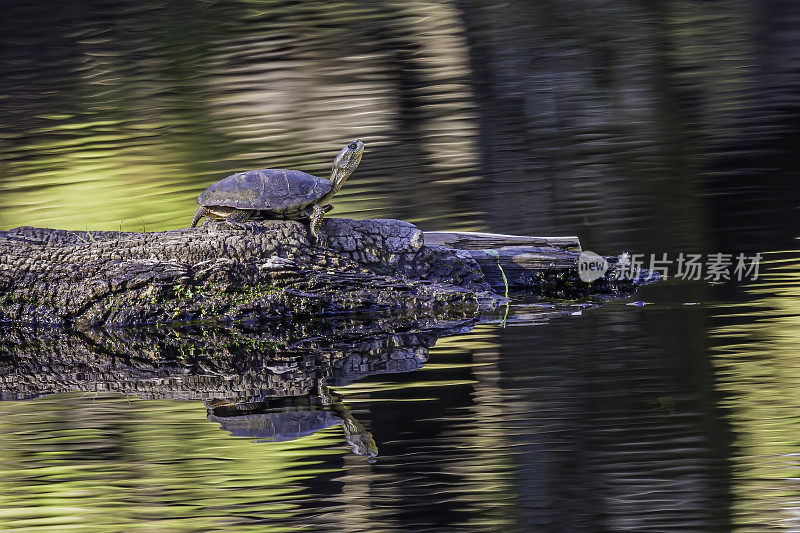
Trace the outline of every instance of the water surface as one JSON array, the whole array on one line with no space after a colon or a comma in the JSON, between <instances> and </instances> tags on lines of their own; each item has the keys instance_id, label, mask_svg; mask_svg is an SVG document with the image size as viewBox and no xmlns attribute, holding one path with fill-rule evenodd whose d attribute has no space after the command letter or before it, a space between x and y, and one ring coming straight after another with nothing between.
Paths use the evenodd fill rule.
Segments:
<instances>
[{"instance_id":1,"label":"water surface","mask_svg":"<svg viewBox=\"0 0 800 533\"><path fill-rule=\"evenodd\" d=\"M62 339L27 331L39 351L13 334L0 343L3 398L0 407L0 527L33 531L387 530L468 531L789 531L798 529L798 473L800 282L798 161L800 13L790 2L550 2L467 0L455 2L145 2L9 4L0 24L0 229L29 225L83 230L165 230L188 225L199 193L222 176L247 168L288 167L325 175L341 145L356 137L368 143L364 160L335 201L334 216L403 218L426 230L457 229L545 235L580 235L585 248L601 253L764 253L760 279L717 285L671 279L644 289L632 298L536 322L469 325L404 353L404 363L375 369L330 385L350 415L375 438L377 461L354 453L343 426L324 409L314 412L334 424L291 440L232 435L209 417L207 401L227 382L253 394L260 362L276 376L292 377L275 358L280 344L240 346L241 382L220 376L223 366L158 366L172 396L135 388L139 374L114 374L111 369L140 368L154 357L150 340L114 343L97 337ZM85 344L102 364L65 377L57 362ZM21 345L41 355L15 374ZM378 360L394 344L385 338L369 352Z\"/></svg>"}]
</instances>

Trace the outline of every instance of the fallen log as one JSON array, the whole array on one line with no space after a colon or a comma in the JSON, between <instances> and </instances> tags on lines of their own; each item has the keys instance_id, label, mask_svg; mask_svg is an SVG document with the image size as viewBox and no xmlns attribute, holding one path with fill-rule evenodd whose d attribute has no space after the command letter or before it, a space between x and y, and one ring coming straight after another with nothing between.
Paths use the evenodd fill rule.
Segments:
<instances>
[{"instance_id":1,"label":"fallen log","mask_svg":"<svg viewBox=\"0 0 800 533\"><path fill-rule=\"evenodd\" d=\"M322 231L326 239L320 244L309 241L306 226L298 222L270 220L250 224L246 230L232 229L219 222L196 228L153 233L83 232L25 227L0 232L0 322L53 325L79 328L193 321L252 321L334 315L360 312L416 316L472 316L504 302L492 289L518 288L543 296L567 298L632 290L631 280L616 280L611 269L603 278L587 285L576 275L580 244L576 238L539 238L453 232L424 233L410 223L394 220L325 219Z\"/></svg>"},{"instance_id":2,"label":"fallen log","mask_svg":"<svg viewBox=\"0 0 800 533\"><path fill-rule=\"evenodd\" d=\"M424 232L424 239L427 246L440 246L460 251L460 256L471 259L478 264L486 282L496 291L511 290L522 290L535 293L540 296L563 298L585 297L594 294L610 294L617 295L631 290L639 280L618 280L616 274L617 257L605 257L610 269L605 276L591 283L582 282L578 273L578 265L582 250L578 237L547 237L521 236L472 232Z\"/></svg>"},{"instance_id":3,"label":"fallen log","mask_svg":"<svg viewBox=\"0 0 800 533\"><path fill-rule=\"evenodd\" d=\"M548 237L522 236L475 232L451 231L447 232L441 231L424 232L426 244L442 246L450 248L469 250L492 249L511 247L552 248L581 253L582 249L579 238L575 236L559 237Z\"/></svg>"}]
</instances>

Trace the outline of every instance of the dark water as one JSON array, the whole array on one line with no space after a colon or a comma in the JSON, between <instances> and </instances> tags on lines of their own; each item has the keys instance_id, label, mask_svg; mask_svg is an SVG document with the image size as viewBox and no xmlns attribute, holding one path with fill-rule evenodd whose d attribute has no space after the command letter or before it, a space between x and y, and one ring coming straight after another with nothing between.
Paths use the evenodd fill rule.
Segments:
<instances>
[{"instance_id":1,"label":"dark water","mask_svg":"<svg viewBox=\"0 0 800 533\"><path fill-rule=\"evenodd\" d=\"M347 355L337 367L330 348L281 349L293 338L259 334L234 350L231 366L196 362L192 347L231 345L222 332L184 337L61 338L40 332L8 333L1 344L3 398L45 397L0 402L0 529L37 531L384 530L491 531L791 531L800 529L800 398L800 186L797 181L800 117L800 10L790 2L461 1L453 2L8 2L0 19L0 229L29 225L77 229L160 230L187 226L203 188L234 170L273 166L325 174L341 144L359 136L368 144L362 165L336 198L334 216L404 218L426 230L458 229L530 234L580 235L585 248L601 253L763 253L760 279L719 285L673 279L645 288L632 299L589 309L574 308L546 322L516 319L409 337L395 332L365 347L343 337L336 353ZM225 420L207 411L213 398L251 397L259 386L267 397L303 393L293 404L246 405L249 419ZM306 364L329 371L333 404L314 380L300 381ZM352 452L364 429L375 441L377 461ZM189 358L175 367L153 365L164 354Z\"/></svg>"}]
</instances>

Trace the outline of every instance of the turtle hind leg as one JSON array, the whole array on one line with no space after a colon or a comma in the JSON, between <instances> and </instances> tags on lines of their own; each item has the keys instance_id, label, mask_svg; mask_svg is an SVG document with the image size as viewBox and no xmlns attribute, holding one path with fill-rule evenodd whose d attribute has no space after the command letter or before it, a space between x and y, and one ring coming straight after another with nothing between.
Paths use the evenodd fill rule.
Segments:
<instances>
[{"instance_id":1,"label":"turtle hind leg","mask_svg":"<svg viewBox=\"0 0 800 533\"><path fill-rule=\"evenodd\" d=\"M224 220L230 227L243 230L248 228L244 225L251 218L251 212L246 210L235 210Z\"/></svg>"},{"instance_id":2,"label":"turtle hind leg","mask_svg":"<svg viewBox=\"0 0 800 533\"><path fill-rule=\"evenodd\" d=\"M202 207L199 207L195 214L189 227L191 228L196 227L197 223L198 223L199 219L207 215L208 214L205 208L201 206Z\"/></svg>"}]
</instances>

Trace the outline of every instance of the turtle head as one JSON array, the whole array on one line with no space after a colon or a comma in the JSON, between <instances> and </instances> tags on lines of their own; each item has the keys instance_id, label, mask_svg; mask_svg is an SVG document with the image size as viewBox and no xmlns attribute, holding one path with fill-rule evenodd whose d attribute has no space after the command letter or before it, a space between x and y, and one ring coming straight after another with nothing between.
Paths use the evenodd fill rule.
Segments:
<instances>
[{"instance_id":1,"label":"turtle head","mask_svg":"<svg viewBox=\"0 0 800 533\"><path fill-rule=\"evenodd\" d=\"M340 152L334 160L331 176L331 180L333 183L333 189L338 190L347 178L355 171L361 160L364 150L364 144L359 138L347 144Z\"/></svg>"}]
</instances>

